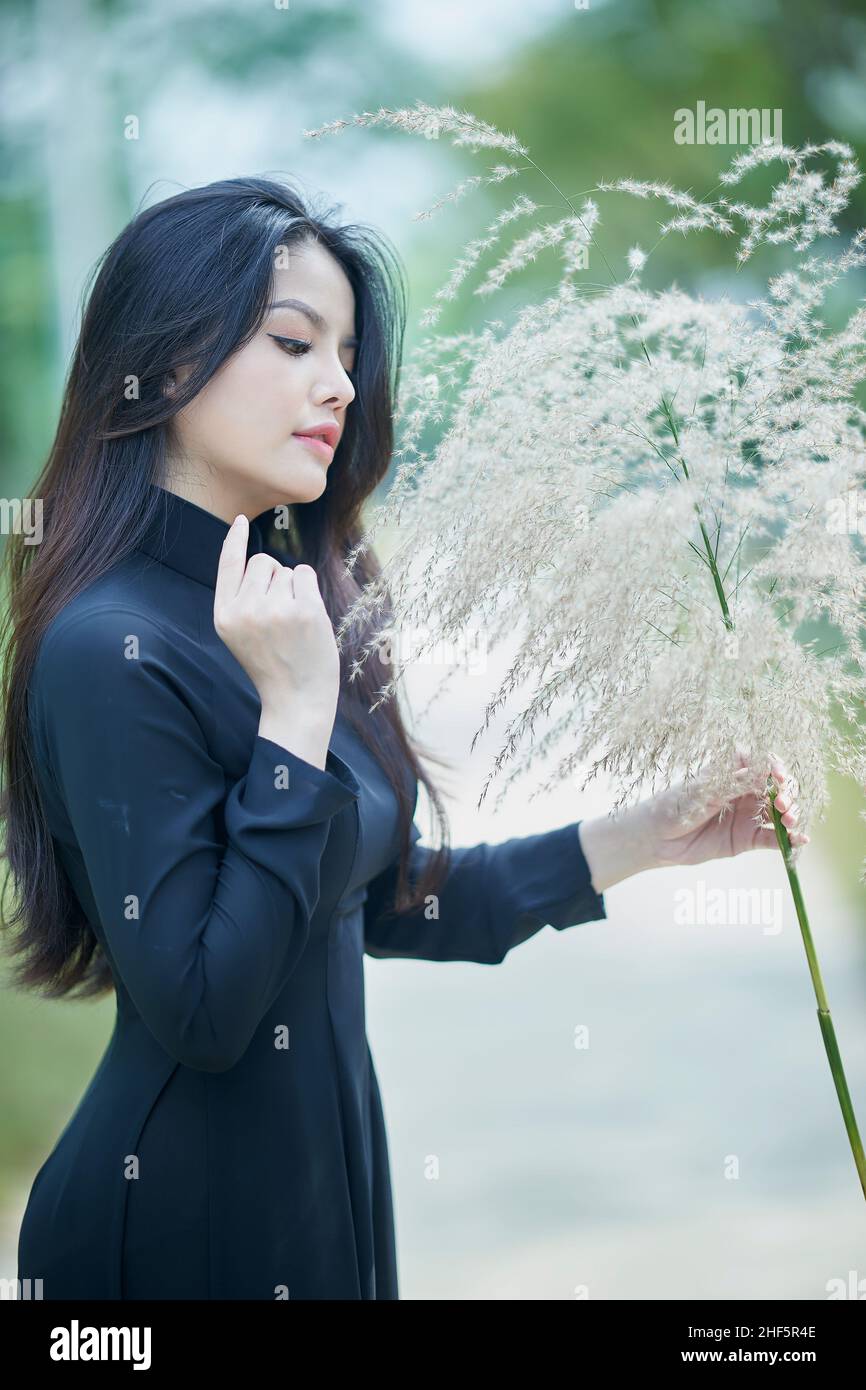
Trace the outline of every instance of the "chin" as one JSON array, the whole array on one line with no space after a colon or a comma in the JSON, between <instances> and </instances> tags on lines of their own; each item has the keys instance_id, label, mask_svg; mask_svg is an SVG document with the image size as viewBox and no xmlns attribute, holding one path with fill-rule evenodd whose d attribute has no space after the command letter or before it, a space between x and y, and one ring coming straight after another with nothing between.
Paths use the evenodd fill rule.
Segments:
<instances>
[{"instance_id":1,"label":"chin","mask_svg":"<svg viewBox=\"0 0 866 1390\"><path fill-rule=\"evenodd\" d=\"M316 501L323 493L327 485L327 471L324 466L314 464L309 468L303 471L293 471L288 481L287 490L293 500L302 503Z\"/></svg>"},{"instance_id":2,"label":"chin","mask_svg":"<svg viewBox=\"0 0 866 1390\"><path fill-rule=\"evenodd\" d=\"M275 500L267 505L290 505L294 503L305 503L317 500L325 490L327 483L327 473L324 467L314 464L304 470L298 468L275 470L267 477L266 484L268 492L272 494Z\"/></svg>"},{"instance_id":3,"label":"chin","mask_svg":"<svg viewBox=\"0 0 866 1390\"><path fill-rule=\"evenodd\" d=\"M318 468L315 475L298 481L297 492L299 501L314 501L324 493L327 485L327 473L324 467Z\"/></svg>"}]
</instances>

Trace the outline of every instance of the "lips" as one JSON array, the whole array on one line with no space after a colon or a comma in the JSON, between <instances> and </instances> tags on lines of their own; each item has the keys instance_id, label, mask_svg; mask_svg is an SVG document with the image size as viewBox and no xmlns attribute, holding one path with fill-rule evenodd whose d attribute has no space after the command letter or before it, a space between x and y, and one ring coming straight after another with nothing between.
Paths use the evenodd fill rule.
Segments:
<instances>
[{"instance_id":1,"label":"lips","mask_svg":"<svg viewBox=\"0 0 866 1390\"><path fill-rule=\"evenodd\" d=\"M311 426L307 429L295 432L293 437L297 438L301 441L326 462L330 462L333 458L340 432L338 424L331 422L323 422L322 424Z\"/></svg>"},{"instance_id":2,"label":"lips","mask_svg":"<svg viewBox=\"0 0 866 1390\"><path fill-rule=\"evenodd\" d=\"M311 438L319 438L323 440L330 446L332 450L336 448L340 433L339 426L334 422L323 422L295 432L298 437Z\"/></svg>"},{"instance_id":3,"label":"lips","mask_svg":"<svg viewBox=\"0 0 866 1390\"><path fill-rule=\"evenodd\" d=\"M326 462L330 462L333 458L335 450L322 436L297 432L292 436L310 449Z\"/></svg>"}]
</instances>

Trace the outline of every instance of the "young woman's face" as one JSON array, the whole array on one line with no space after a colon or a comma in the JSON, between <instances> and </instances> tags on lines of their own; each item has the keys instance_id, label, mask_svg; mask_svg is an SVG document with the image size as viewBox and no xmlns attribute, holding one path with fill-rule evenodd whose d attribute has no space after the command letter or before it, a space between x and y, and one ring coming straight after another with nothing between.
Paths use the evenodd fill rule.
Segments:
<instances>
[{"instance_id":1,"label":"young woman's face","mask_svg":"<svg viewBox=\"0 0 866 1390\"><path fill-rule=\"evenodd\" d=\"M171 420L175 441L169 453L167 487L231 522L240 511L251 517L280 504L313 502L325 489L332 450L305 441L298 433L326 425L336 428L336 443L344 431L346 412L356 393L350 377L356 354L353 289L341 265L320 243L309 242L281 249L277 254L271 307L253 338L221 367L196 397ZM175 373L179 385L190 372L187 367Z\"/></svg>"}]
</instances>

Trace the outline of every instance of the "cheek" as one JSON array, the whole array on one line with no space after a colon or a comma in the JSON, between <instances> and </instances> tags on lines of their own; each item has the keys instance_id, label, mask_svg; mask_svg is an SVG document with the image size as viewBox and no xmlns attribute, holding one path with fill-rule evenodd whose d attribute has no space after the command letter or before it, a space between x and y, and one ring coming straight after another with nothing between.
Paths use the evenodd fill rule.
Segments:
<instances>
[{"instance_id":1,"label":"cheek","mask_svg":"<svg viewBox=\"0 0 866 1390\"><path fill-rule=\"evenodd\" d=\"M299 394L297 379L301 372L290 373L291 364L281 362L276 348L271 353L254 345L236 355L208 385L188 410L190 424L200 439L218 445L229 440L261 438L276 430L291 430L294 414L293 405Z\"/></svg>"}]
</instances>

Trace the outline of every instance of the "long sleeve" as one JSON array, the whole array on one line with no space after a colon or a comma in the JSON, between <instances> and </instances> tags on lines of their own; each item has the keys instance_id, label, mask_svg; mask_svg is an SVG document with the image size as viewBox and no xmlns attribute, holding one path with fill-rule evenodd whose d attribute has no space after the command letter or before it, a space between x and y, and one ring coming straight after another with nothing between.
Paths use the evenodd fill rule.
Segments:
<instances>
[{"instance_id":1,"label":"long sleeve","mask_svg":"<svg viewBox=\"0 0 866 1390\"><path fill-rule=\"evenodd\" d=\"M31 686L31 713L36 749L68 823L59 829L77 844L91 886L113 968L150 1032L167 1052L185 1066L208 1072L226 1071L242 1057L257 1026L300 959L320 892L319 868L332 817L359 795L352 771L331 751L323 771L267 738L256 736L246 774L229 787L221 764L214 760L177 675L177 655L157 621L116 606L83 613L50 631L43 642ZM138 645L137 657L127 656L132 632Z\"/></svg>"},{"instance_id":2,"label":"long sleeve","mask_svg":"<svg viewBox=\"0 0 866 1390\"><path fill-rule=\"evenodd\" d=\"M365 951L374 958L411 958L435 961L467 961L488 964L499 964L510 950L549 924L559 930L578 923L606 919L605 899L592 888L590 871L580 843L577 821L551 831L510 839L495 845L484 843L452 850L452 863L437 902L383 920L384 907L392 905L398 865L393 864L369 884L365 910ZM411 830L410 877L415 883L433 850L417 843L422 833L414 821Z\"/></svg>"}]
</instances>

